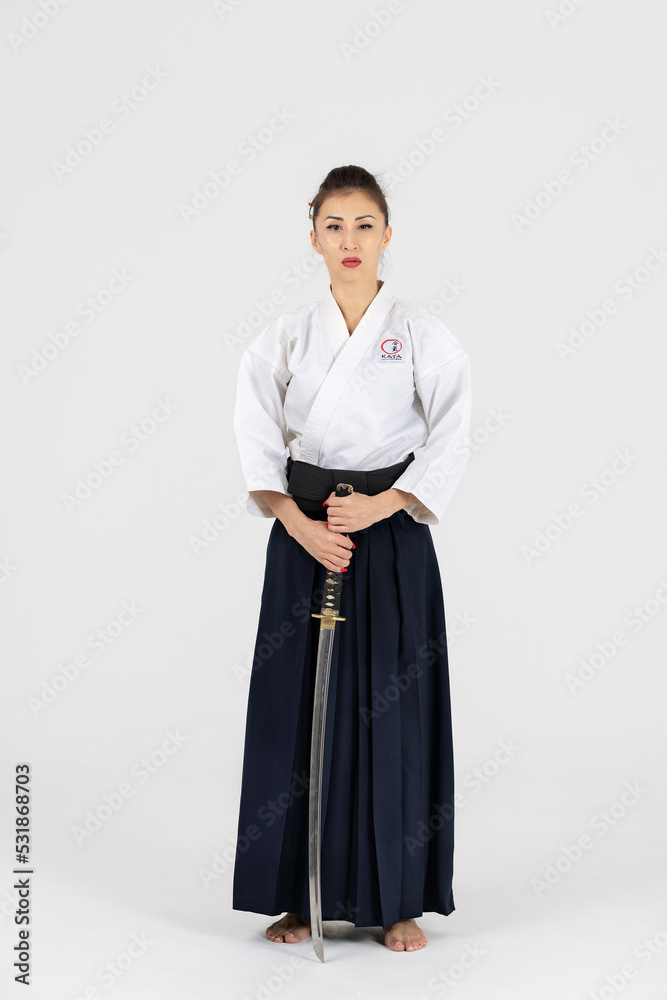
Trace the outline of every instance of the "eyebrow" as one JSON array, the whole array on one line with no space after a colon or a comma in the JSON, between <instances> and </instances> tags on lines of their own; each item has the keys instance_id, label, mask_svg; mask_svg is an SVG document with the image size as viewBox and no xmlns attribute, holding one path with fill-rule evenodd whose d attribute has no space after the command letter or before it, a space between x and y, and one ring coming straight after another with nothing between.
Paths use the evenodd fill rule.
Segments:
<instances>
[{"instance_id":1,"label":"eyebrow","mask_svg":"<svg viewBox=\"0 0 667 1000\"><path fill-rule=\"evenodd\" d=\"M365 215L363 216L355 217L355 221L357 221L364 218L375 218L374 216L370 215ZM327 216L326 219L334 219L339 220L344 222L343 217L329 216Z\"/></svg>"}]
</instances>

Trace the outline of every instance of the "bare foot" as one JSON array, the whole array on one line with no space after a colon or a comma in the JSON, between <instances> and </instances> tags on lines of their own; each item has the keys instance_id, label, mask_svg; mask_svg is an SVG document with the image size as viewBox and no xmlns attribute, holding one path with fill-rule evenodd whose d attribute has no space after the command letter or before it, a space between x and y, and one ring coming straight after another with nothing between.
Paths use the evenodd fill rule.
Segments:
<instances>
[{"instance_id":1,"label":"bare foot","mask_svg":"<svg viewBox=\"0 0 667 1000\"><path fill-rule=\"evenodd\" d=\"M303 919L300 914L294 913L287 913L285 916L276 921L267 928L266 933L266 937L273 941L287 943L294 943L302 940L308 937L310 933L310 921Z\"/></svg>"},{"instance_id":2,"label":"bare foot","mask_svg":"<svg viewBox=\"0 0 667 1000\"><path fill-rule=\"evenodd\" d=\"M424 934L418 926L414 918L405 920L401 920L385 930L385 944L393 951L412 951L419 950L426 946L427 940Z\"/></svg>"}]
</instances>

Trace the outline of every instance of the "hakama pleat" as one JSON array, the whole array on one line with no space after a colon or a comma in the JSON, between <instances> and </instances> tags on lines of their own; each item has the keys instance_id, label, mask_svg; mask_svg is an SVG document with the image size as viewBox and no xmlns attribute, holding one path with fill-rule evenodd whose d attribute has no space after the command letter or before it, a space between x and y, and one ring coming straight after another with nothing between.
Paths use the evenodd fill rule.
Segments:
<instances>
[{"instance_id":1,"label":"hakama pleat","mask_svg":"<svg viewBox=\"0 0 667 1000\"><path fill-rule=\"evenodd\" d=\"M430 910L447 915L455 909L452 888L454 839L454 775L450 697L444 604L439 568L430 529L402 511L350 536L356 547L343 582L340 613L346 620L335 627L327 710L322 800L322 907L324 920L349 920L357 926L387 926ZM291 537L277 518L270 533L248 702L233 891L233 908L272 915L290 911L310 917L308 882L308 791L312 713L319 621L309 616L320 609L325 569Z\"/></svg>"}]
</instances>

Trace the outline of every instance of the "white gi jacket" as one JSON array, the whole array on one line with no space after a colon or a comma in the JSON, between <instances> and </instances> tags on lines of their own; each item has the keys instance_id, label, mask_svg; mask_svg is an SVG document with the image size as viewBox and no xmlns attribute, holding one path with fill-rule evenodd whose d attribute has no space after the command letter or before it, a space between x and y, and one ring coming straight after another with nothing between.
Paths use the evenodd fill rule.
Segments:
<instances>
[{"instance_id":1,"label":"white gi jacket","mask_svg":"<svg viewBox=\"0 0 667 1000\"><path fill-rule=\"evenodd\" d=\"M471 411L469 357L445 325L424 309L394 297L385 281L351 336L330 287L324 298L276 316L246 348L240 361L234 417L234 425L248 496L247 511L255 516L274 517L258 491L271 490L287 494L286 455L327 469L368 470L394 465L415 451L415 459L393 485L418 497L404 508L418 523L438 524L468 462Z\"/></svg>"}]
</instances>

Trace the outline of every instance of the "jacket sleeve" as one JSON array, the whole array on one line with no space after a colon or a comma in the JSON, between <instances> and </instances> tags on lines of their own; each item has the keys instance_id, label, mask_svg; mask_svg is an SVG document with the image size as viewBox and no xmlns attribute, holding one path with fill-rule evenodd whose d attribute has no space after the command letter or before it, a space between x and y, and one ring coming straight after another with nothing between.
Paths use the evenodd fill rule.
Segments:
<instances>
[{"instance_id":1,"label":"jacket sleeve","mask_svg":"<svg viewBox=\"0 0 667 1000\"><path fill-rule=\"evenodd\" d=\"M471 414L471 393L469 357L462 349L452 358L415 381L415 389L423 410L428 429L428 438L422 450L394 484L395 488L412 493L419 501L403 508L418 522L437 526L462 476L468 461Z\"/></svg>"},{"instance_id":2,"label":"jacket sleeve","mask_svg":"<svg viewBox=\"0 0 667 1000\"><path fill-rule=\"evenodd\" d=\"M283 410L286 390L290 376L288 372L250 345L243 353L239 369L233 422L244 478L248 492L247 511L254 516L275 517L258 491L266 489L287 494L286 464L287 460L287 430Z\"/></svg>"}]
</instances>

